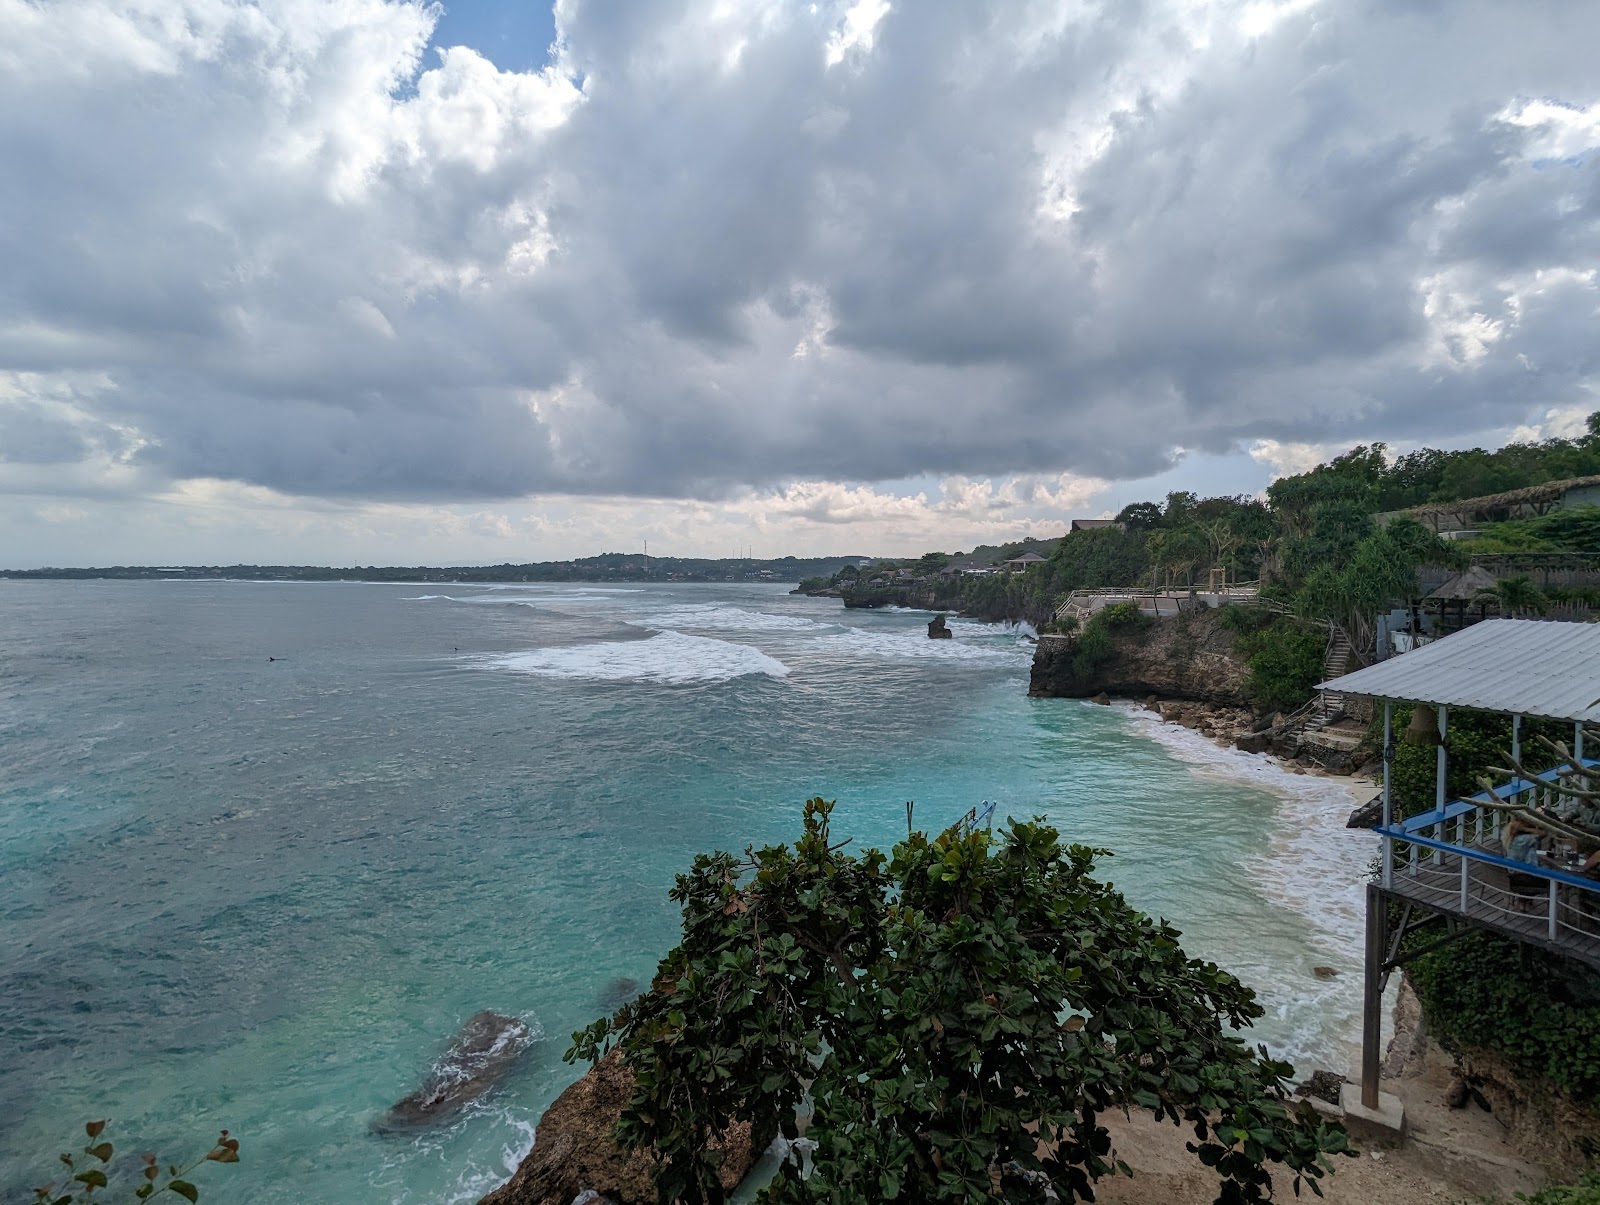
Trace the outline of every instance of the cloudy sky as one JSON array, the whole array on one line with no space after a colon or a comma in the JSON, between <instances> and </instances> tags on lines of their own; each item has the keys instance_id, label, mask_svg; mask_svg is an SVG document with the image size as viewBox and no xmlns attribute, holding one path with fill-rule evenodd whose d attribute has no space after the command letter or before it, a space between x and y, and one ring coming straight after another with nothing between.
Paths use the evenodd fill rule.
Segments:
<instances>
[{"instance_id":1,"label":"cloudy sky","mask_svg":"<svg viewBox=\"0 0 1600 1205\"><path fill-rule=\"evenodd\" d=\"M1457 446L1568 432L1600 403L1600 4L1452 0L1105 0L1101 4L1036 0L559 0L552 13L518 0L438 6L362 0L0 0L0 567L121 562L502 562L638 549L685 555L917 551L1037 533L1175 488L1242 493L1359 441Z\"/></svg>"}]
</instances>

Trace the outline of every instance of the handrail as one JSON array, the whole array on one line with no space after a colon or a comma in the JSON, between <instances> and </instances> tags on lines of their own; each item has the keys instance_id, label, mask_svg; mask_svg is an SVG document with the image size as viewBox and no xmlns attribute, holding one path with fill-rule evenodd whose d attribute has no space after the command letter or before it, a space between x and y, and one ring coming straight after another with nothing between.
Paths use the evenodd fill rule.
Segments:
<instances>
[{"instance_id":1,"label":"handrail","mask_svg":"<svg viewBox=\"0 0 1600 1205\"><path fill-rule=\"evenodd\" d=\"M1447 802L1443 809L1436 807L1401 821L1399 827L1413 831L1449 821L1485 806L1490 800L1490 792L1482 791L1471 796L1463 797ZM1504 800L1544 787L1556 787L1559 794L1561 777L1575 773L1571 766L1556 766L1536 774L1531 778L1518 777L1494 788L1494 793ZM1582 769L1593 769L1600 766L1600 758L1582 758L1581 763Z\"/></svg>"},{"instance_id":2,"label":"handrail","mask_svg":"<svg viewBox=\"0 0 1600 1205\"><path fill-rule=\"evenodd\" d=\"M1468 859L1502 867L1509 871L1560 883L1592 892L1600 892L1600 880L1578 875L1492 854L1467 846L1457 845L1408 833L1392 826L1386 828L1380 825L1373 830L1378 835L1439 851L1457 854Z\"/></svg>"}]
</instances>

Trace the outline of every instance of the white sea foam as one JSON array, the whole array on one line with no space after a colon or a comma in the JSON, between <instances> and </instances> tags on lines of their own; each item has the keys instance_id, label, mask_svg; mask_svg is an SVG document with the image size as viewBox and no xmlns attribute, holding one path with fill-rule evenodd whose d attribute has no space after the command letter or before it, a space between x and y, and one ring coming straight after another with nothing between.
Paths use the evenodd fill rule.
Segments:
<instances>
[{"instance_id":1,"label":"white sea foam","mask_svg":"<svg viewBox=\"0 0 1600 1205\"><path fill-rule=\"evenodd\" d=\"M1364 948L1365 886L1369 864L1377 852L1376 838L1344 827L1350 810L1377 788L1360 780L1295 773L1274 759L1220 746L1196 731L1168 722L1133 704L1116 705L1134 725L1204 777L1248 783L1274 794L1282 801L1264 847L1250 858L1251 877L1268 900L1308 921L1316 954L1339 973L1333 980L1314 980L1305 987L1321 999L1320 1018L1308 1018L1304 1031L1290 1035L1289 1044L1330 1059L1353 1055L1361 991L1361 952Z\"/></svg>"},{"instance_id":2,"label":"white sea foam","mask_svg":"<svg viewBox=\"0 0 1600 1205\"><path fill-rule=\"evenodd\" d=\"M880 629L848 628L828 640L829 646L843 648L854 654L909 659L965 660L1024 665L1032 659L1032 646L1020 641L988 639L980 640L960 638L932 640L920 629Z\"/></svg>"},{"instance_id":3,"label":"white sea foam","mask_svg":"<svg viewBox=\"0 0 1600 1205\"><path fill-rule=\"evenodd\" d=\"M538 598L511 597L499 595L489 595L462 597L439 594L403 597L400 601L443 601L461 604L485 605L501 607L520 606L543 609L555 609L560 602L602 602L611 600L585 600L574 595L564 596L549 596Z\"/></svg>"},{"instance_id":4,"label":"white sea foam","mask_svg":"<svg viewBox=\"0 0 1600 1205\"><path fill-rule=\"evenodd\" d=\"M487 659L490 666L520 673L558 679L604 681L638 681L675 685L726 681L755 673L778 679L789 675L788 667L751 645L665 630L645 640L600 642L534 650Z\"/></svg>"},{"instance_id":5,"label":"white sea foam","mask_svg":"<svg viewBox=\"0 0 1600 1205\"><path fill-rule=\"evenodd\" d=\"M799 616L776 614L717 604L688 604L653 613L650 618L625 621L634 625L654 628L762 632L793 631L827 631L836 629L839 625L819 622Z\"/></svg>"}]
</instances>

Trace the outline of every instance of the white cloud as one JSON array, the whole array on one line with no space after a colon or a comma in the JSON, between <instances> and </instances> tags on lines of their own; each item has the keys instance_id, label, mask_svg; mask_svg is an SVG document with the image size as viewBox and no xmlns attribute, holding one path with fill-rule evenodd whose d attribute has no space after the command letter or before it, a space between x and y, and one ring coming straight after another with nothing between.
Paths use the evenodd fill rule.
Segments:
<instances>
[{"instance_id":1,"label":"white cloud","mask_svg":"<svg viewBox=\"0 0 1600 1205\"><path fill-rule=\"evenodd\" d=\"M558 4L556 57L541 71L505 72L470 47L429 48L433 8L383 0L91 0L55 5L0 1L0 493L17 499L0 523L115 496L153 516L209 512L215 527L325 549L457 538L483 549L521 540L618 539L654 514L675 539L718 541L742 525L809 538L923 539L939 525L1050 524L1093 502L1099 482L1128 481L1240 448L1277 473L1356 442L1417 443L1512 429L1538 430L1596 397L1599 109L1589 48L1600 38L1600 10L1554 4L1407 6L1291 0L1156 0L1148 5L803 3ZM249 490L293 500L294 522Z\"/></svg>"},{"instance_id":2,"label":"white cloud","mask_svg":"<svg viewBox=\"0 0 1600 1205\"><path fill-rule=\"evenodd\" d=\"M1595 410L1600 399L1591 398L1587 403L1547 409L1541 422L1521 425L1513 429L1507 437L1507 442L1532 443L1552 439L1575 439L1587 434L1586 419Z\"/></svg>"},{"instance_id":3,"label":"white cloud","mask_svg":"<svg viewBox=\"0 0 1600 1205\"><path fill-rule=\"evenodd\" d=\"M1306 472L1328 459L1330 452L1328 446L1308 443L1288 443L1268 439L1255 441L1248 449L1251 458L1268 467L1274 479Z\"/></svg>"}]
</instances>

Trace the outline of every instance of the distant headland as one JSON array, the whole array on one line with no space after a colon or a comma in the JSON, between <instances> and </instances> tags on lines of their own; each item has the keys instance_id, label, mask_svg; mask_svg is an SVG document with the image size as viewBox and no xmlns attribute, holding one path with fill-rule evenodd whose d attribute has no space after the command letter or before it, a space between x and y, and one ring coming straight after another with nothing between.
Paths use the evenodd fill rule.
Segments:
<instances>
[{"instance_id":1,"label":"distant headland","mask_svg":"<svg viewBox=\"0 0 1600 1205\"><path fill-rule=\"evenodd\" d=\"M830 577L845 567L870 563L872 558L861 556L702 559L648 556L641 554L610 553L572 560L478 566L357 566L345 567L245 564L165 566L55 567L0 571L0 580L37 579L74 580L226 580L318 582L475 582L490 583L660 581L697 582L797 582L809 577Z\"/></svg>"}]
</instances>

